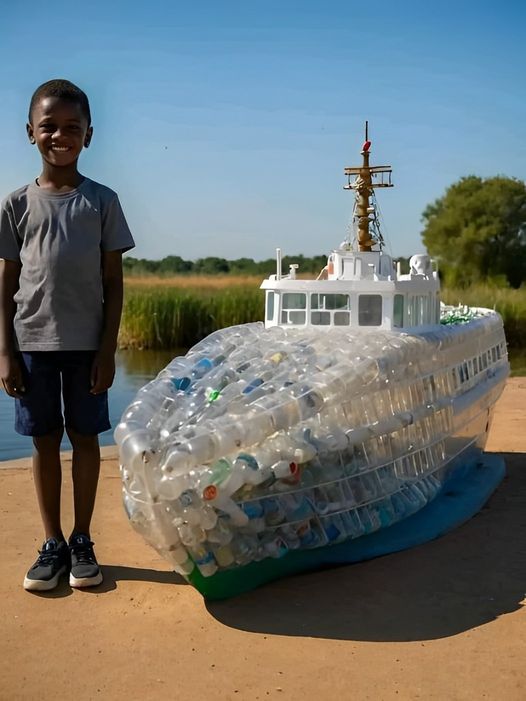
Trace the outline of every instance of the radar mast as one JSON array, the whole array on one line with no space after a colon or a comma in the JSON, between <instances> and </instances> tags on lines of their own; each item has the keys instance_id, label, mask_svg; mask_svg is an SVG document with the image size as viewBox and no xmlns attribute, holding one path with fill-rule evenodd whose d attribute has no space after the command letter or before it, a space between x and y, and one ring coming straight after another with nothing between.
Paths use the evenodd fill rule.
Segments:
<instances>
[{"instance_id":1,"label":"radar mast","mask_svg":"<svg viewBox=\"0 0 526 701\"><path fill-rule=\"evenodd\" d=\"M362 166L347 167L343 170L348 177L348 184L343 188L355 191L355 203L353 213L353 222L357 227L358 232L357 241L359 251L371 251L373 246L378 243L381 247L383 241L380 231L375 207L371 202L372 197L374 201L374 188L383 187L393 187L391 180L392 170L391 166L369 166L369 159L371 143L368 137L368 121L365 121L365 139L361 153L363 160ZM375 229L376 238L372 236L371 228ZM353 181L351 176L355 176Z\"/></svg>"}]
</instances>

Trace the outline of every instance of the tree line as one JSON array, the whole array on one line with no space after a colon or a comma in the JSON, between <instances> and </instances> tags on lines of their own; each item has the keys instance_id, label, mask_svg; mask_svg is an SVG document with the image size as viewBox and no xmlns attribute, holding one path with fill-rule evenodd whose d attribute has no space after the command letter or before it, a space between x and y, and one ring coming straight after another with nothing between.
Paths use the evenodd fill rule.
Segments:
<instances>
[{"instance_id":1,"label":"tree line","mask_svg":"<svg viewBox=\"0 0 526 701\"><path fill-rule=\"evenodd\" d=\"M179 256L168 256L160 260L139 259L127 256L122 260L125 273L129 275L154 275L165 276L186 274L219 275L268 275L276 271L276 259L268 259L261 261L255 261L250 258L240 258L233 261L218 257L207 257L198 259L194 261L184 259ZM326 265L327 255L322 255L307 257L299 255L296 256L284 256L282 260L282 270L287 273L290 265L297 262L301 273L317 273Z\"/></svg>"}]
</instances>

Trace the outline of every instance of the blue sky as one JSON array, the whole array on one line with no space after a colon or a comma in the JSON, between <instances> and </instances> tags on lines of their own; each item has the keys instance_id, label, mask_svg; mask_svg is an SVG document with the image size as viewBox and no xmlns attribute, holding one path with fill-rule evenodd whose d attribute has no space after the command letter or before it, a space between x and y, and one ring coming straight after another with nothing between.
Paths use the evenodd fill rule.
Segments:
<instances>
[{"instance_id":1,"label":"blue sky","mask_svg":"<svg viewBox=\"0 0 526 701\"><path fill-rule=\"evenodd\" d=\"M326 252L344 237L352 210L352 195L342 189L344 166L359 164L364 120L369 119L373 163L393 165L395 188L378 192L390 249L403 256L421 250L421 211L462 175L526 177L526 116L524 38L526 11L522 2L444 1L432 3L376 0L372 2L305 0L166 2L112 2L68 3L59 0L50 6L3 4L0 31L0 194L4 195L39 175L39 154L26 141L25 124L29 97L39 84L55 76L71 79L86 91L91 102L95 132L92 146L81 157L81 172L117 190L137 243L136 257L158 258L172 254L188 259L207 256L269 258L280 245L285 253L311 255Z\"/></svg>"}]
</instances>

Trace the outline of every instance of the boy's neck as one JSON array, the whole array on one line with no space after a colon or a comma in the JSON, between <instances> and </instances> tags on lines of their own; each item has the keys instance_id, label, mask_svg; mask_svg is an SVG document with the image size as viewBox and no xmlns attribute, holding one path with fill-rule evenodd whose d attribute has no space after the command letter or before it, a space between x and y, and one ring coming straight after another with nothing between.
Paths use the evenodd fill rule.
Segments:
<instances>
[{"instance_id":1,"label":"boy's neck","mask_svg":"<svg viewBox=\"0 0 526 701\"><path fill-rule=\"evenodd\" d=\"M78 187L84 179L77 169L76 163L67 167L57 168L50 165L44 161L42 173L37 179L37 185L43 189L55 192L66 192L74 189Z\"/></svg>"}]
</instances>

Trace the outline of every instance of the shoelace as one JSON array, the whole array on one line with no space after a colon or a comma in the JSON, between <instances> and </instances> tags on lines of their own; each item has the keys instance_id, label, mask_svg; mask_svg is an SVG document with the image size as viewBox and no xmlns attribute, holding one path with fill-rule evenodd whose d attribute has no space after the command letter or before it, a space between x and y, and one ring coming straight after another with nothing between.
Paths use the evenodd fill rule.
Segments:
<instances>
[{"instance_id":1,"label":"shoelace","mask_svg":"<svg viewBox=\"0 0 526 701\"><path fill-rule=\"evenodd\" d=\"M83 563L94 564L96 560L94 554L92 547L93 543L89 542L84 544L76 544L71 546L72 553L75 557L78 563Z\"/></svg>"},{"instance_id":2,"label":"shoelace","mask_svg":"<svg viewBox=\"0 0 526 701\"><path fill-rule=\"evenodd\" d=\"M34 566L35 568L42 565L46 566L53 564L53 562L57 560L59 556L58 552L54 551L42 550L38 550L39 556Z\"/></svg>"}]
</instances>

